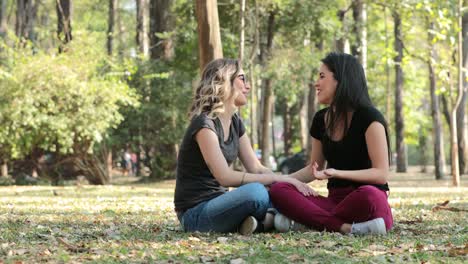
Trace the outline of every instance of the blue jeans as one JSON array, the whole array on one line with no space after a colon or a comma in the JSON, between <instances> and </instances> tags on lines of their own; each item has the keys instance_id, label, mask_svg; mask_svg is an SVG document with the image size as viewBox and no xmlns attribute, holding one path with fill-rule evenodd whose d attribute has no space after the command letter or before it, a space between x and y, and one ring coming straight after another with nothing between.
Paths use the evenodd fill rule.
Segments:
<instances>
[{"instance_id":1,"label":"blue jeans","mask_svg":"<svg viewBox=\"0 0 468 264\"><path fill-rule=\"evenodd\" d=\"M188 232L200 231L201 232L219 232L223 233L230 232L236 232L238 228L244 219L249 216L254 216L259 222L264 219L266 213L268 208L272 207L267 189L261 183L249 183L215 198L201 203L192 208L188 209L179 219L184 230Z\"/></svg>"}]
</instances>

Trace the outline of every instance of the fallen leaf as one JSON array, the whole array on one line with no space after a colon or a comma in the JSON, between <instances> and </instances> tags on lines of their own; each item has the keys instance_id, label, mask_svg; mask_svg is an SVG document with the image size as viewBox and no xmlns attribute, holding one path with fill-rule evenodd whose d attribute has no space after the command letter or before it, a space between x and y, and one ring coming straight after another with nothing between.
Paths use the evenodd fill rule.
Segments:
<instances>
[{"instance_id":1,"label":"fallen leaf","mask_svg":"<svg viewBox=\"0 0 468 264\"><path fill-rule=\"evenodd\" d=\"M217 240L219 243L223 243L223 244L227 242L228 240L228 238L226 237L218 237Z\"/></svg>"},{"instance_id":2,"label":"fallen leaf","mask_svg":"<svg viewBox=\"0 0 468 264\"><path fill-rule=\"evenodd\" d=\"M230 260L230 264L240 264L247 263L241 258L236 258L238 259L234 259Z\"/></svg>"},{"instance_id":3,"label":"fallen leaf","mask_svg":"<svg viewBox=\"0 0 468 264\"><path fill-rule=\"evenodd\" d=\"M292 254L294 255L291 255L287 257L289 261L294 262L303 262L306 260L303 257L297 254Z\"/></svg>"}]
</instances>

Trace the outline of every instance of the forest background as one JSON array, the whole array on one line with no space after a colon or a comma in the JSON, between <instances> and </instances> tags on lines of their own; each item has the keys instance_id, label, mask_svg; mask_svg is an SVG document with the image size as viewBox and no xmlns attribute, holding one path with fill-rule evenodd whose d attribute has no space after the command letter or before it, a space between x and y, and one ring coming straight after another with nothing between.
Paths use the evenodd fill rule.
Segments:
<instances>
[{"instance_id":1,"label":"forest background","mask_svg":"<svg viewBox=\"0 0 468 264\"><path fill-rule=\"evenodd\" d=\"M271 166L270 156L277 160L310 148L308 131L314 113L322 107L317 104L313 88L321 58L331 51L341 51L355 55L365 67L371 97L376 106L385 116L389 124L395 172L406 172L409 165L417 165L438 179L452 177L454 185L460 185L460 176L467 172L468 118L466 114L468 34L468 14L462 1L395 0L379 1L351 0L324 1L304 0L211 0L205 1L155 0L0 0L0 152L2 184L19 184L33 178L59 185L82 174L93 184L111 183L113 169L119 166L124 151L128 149L138 157L136 174L151 180L174 178L178 146L188 121L187 112L200 69L211 59L219 57L240 58L252 88L248 105L240 110L254 147L265 164Z\"/></svg>"}]
</instances>

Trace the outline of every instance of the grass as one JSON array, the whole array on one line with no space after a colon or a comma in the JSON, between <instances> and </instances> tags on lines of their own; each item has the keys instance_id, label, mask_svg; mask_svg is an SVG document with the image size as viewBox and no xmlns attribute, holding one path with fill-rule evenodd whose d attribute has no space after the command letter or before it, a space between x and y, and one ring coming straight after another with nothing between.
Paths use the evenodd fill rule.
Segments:
<instances>
[{"instance_id":1,"label":"grass","mask_svg":"<svg viewBox=\"0 0 468 264\"><path fill-rule=\"evenodd\" d=\"M18 186L0 187L0 263L34 263L38 262L69 263L95 262L104 263L146 263L151 262L162 263L211 262L234 263L345 263L354 262L379 263L383 262L402 263L466 263L468 259L468 230L467 226L468 192L467 175L462 180L464 187L452 188L449 181L434 181L431 175L414 172L394 175L390 184L392 191L389 200L394 211L395 227L386 237L355 237L323 232L287 233L263 233L247 237L236 234L220 234L182 233L172 208L174 181L166 181L143 185L139 184L104 186L78 186L60 187L42 186L22 187ZM321 194L326 194L325 184L312 184ZM434 208L445 201L450 201L447 205Z\"/></svg>"}]
</instances>

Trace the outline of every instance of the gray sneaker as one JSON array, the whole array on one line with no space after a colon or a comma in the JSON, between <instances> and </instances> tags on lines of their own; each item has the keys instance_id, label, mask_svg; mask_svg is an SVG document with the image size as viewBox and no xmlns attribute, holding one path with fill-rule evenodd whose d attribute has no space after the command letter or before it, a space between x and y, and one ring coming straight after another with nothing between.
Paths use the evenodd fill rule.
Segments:
<instances>
[{"instance_id":1,"label":"gray sneaker","mask_svg":"<svg viewBox=\"0 0 468 264\"><path fill-rule=\"evenodd\" d=\"M278 232L299 231L305 231L309 229L309 228L304 225L294 221L283 215L279 213L275 214L274 223L275 228Z\"/></svg>"},{"instance_id":2,"label":"gray sneaker","mask_svg":"<svg viewBox=\"0 0 468 264\"><path fill-rule=\"evenodd\" d=\"M256 219L252 216L248 216L242 223L239 229L240 234L247 236L252 234L257 229L258 223Z\"/></svg>"},{"instance_id":3,"label":"gray sneaker","mask_svg":"<svg viewBox=\"0 0 468 264\"><path fill-rule=\"evenodd\" d=\"M358 235L367 235L371 234L376 235L385 235L386 233L386 227L383 218L377 218L375 219L360 223L356 223L352 224L351 230L351 234Z\"/></svg>"}]
</instances>

